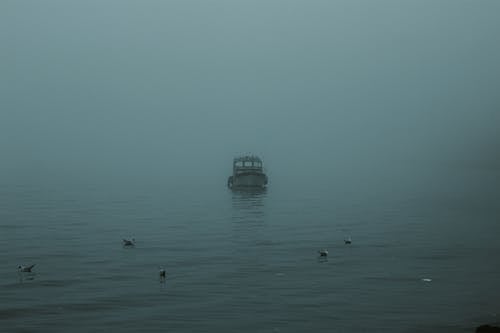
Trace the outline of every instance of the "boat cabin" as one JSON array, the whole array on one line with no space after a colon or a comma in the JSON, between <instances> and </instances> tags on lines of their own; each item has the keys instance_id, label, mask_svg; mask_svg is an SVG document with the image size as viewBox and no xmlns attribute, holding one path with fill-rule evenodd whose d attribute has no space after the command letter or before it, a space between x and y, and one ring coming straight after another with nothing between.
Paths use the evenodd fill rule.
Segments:
<instances>
[{"instance_id":1,"label":"boat cabin","mask_svg":"<svg viewBox=\"0 0 500 333\"><path fill-rule=\"evenodd\" d=\"M241 172L246 172L251 171L262 172L262 169L263 165L262 161L259 157L255 156L241 156L243 157L238 157L234 159L233 164L233 174L237 174Z\"/></svg>"}]
</instances>

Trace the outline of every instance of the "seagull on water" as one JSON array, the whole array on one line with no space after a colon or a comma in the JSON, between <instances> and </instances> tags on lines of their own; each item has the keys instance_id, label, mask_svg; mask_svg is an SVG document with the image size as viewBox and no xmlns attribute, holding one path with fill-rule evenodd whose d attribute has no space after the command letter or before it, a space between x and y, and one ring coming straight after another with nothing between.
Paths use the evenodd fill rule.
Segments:
<instances>
[{"instance_id":1,"label":"seagull on water","mask_svg":"<svg viewBox=\"0 0 500 333\"><path fill-rule=\"evenodd\" d=\"M19 265L18 267L18 271L21 272L32 272L32 268L36 265L34 263L33 265L27 266Z\"/></svg>"},{"instance_id":2,"label":"seagull on water","mask_svg":"<svg viewBox=\"0 0 500 333\"><path fill-rule=\"evenodd\" d=\"M127 239L123 239L123 245L126 246L134 246L135 244L135 239L133 238L129 240Z\"/></svg>"},{"instance_id":3,"label":"seagull on water","mask_svg":"<svg viewBox=\"0 0 500 333\"><path fill-rule=\"evenodd\" d=\"M326 249L321 249L323 250L319 250L318 253L319 253L321 257L326 257L328 254L328 250Z\"/></svg>"}]
</instances>

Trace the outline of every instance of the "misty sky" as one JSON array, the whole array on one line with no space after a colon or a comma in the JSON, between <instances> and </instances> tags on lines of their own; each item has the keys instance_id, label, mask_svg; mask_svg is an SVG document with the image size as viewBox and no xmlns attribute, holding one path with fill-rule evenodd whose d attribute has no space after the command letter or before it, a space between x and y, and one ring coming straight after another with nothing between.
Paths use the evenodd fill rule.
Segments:
<instances>
[{"instance_id":1,"label":"misty sky","mask_svg":"<svg viewBox=\"0 0 500 333\"><path fill-rule=\"evenodd\" d=\"M308 1L221 1L117 1L34 1L0 0L0 182L42 178L63 181L70 178L145 177L177 179L180 174L219 178L229 176L233 155L251 151L262 156L269 172L276 175L288 164L287 173L296 175L306 169L328 177L331 171L367 175L373 170L405 170L413 165L430 172L439 166L453 164L475 168L500 169L500 0L467 1L454 0Z\"/></svg>"}]
</instances>

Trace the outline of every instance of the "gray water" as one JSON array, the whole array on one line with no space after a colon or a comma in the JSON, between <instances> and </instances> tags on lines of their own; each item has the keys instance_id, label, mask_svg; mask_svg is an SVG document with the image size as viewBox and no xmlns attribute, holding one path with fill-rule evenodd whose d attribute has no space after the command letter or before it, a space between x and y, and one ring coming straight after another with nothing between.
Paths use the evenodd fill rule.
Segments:
<instances>
[{"instance_id":1,"label":"gray water","mask_svg":"<svg viewBox=\"0 0 500 333\"><path fill-rule=\"evenodd\" d=\"M499 231L498 184L494 173L470 173L454 175L439 185L429 183L419 187L398 187L395 183L384 186L329 186L272 182L266 192L233 192L223 187L209 187L189 185L174 188L158 186L53 185L47 184L2 185L0 192L0 332L170 331L174 332L430 332L438 329L445 332L471 332L477 324L496 322L500 304L498 256L500 252ZM17 273L17 265L36 263L33 273ZM132 236L137 240L135 248L123 248L121 239ZM163 283L157 274L160 265L167 270L167 279ZM320 259L316 251L327 247L330 253L327 259ZM354 243L345 246L343 239L350 235Z\"/></svg>"}]
</instances>

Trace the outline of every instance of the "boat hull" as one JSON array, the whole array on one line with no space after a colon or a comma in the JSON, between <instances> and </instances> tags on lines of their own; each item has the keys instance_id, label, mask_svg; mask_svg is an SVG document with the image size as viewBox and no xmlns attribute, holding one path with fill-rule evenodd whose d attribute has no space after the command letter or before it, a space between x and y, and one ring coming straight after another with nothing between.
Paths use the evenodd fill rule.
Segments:
<instances>
[{"instance_id":1,"label":"boat hull","mask_svg":"<svg viewBox=\"0 0 500 333\"><path fill-rule=\"evenodd\" d=\"M267 184L267 176L262 173L242 173L233 176L229 179L228 183L229 187L234 188L264 188Z\"/></svg>"}]
</instances>

